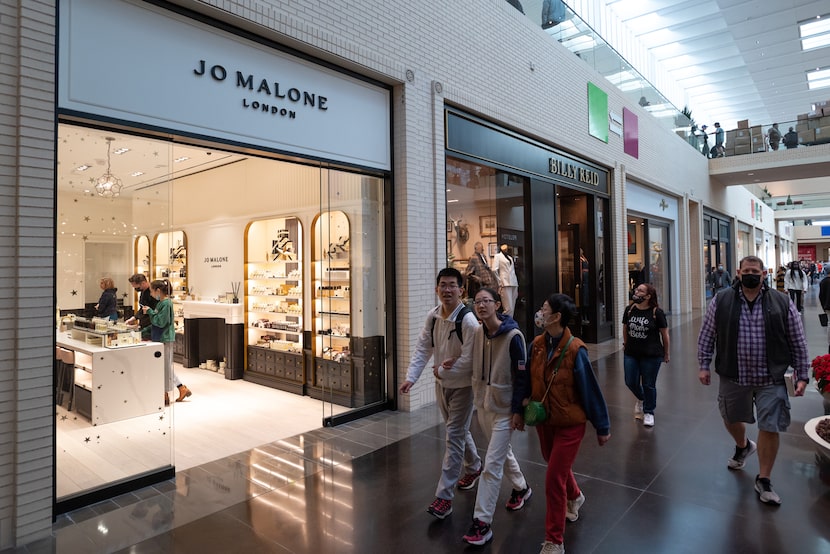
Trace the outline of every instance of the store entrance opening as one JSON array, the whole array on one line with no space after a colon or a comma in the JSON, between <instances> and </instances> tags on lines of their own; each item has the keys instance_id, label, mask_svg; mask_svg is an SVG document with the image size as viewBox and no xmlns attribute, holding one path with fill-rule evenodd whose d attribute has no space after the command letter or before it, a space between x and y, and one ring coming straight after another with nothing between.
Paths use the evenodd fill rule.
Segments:
<instances>
[{"instance_id":1,"label":"store entrance opening","mask_svg":"<svg viewBox=\"0 0 830 554\"><path fill-rule=\"evenodd\" d=\"M101 492L171 470L193 467L322 427L326 421L386 402L386 266L384 176L247 155L61 123L58 132L55 392L56 396L56 495L58 509ZM129 316L166 298L171 306L169 322L152 321L155 326L169 325L170 332L150 342L142 341L140 323ZM123 183L118 195L101 196L92 185L105 169ZM172 352L174 381L185 385L190 397L169 386L163 361L168 343ZM154 293L161 282L166 294L140 302L142 287L127 280L142 274ZM97 307L114 297L112 317L98 317ZM111 145L110 160L101 161Z\"/></svg>"}]
</instances>

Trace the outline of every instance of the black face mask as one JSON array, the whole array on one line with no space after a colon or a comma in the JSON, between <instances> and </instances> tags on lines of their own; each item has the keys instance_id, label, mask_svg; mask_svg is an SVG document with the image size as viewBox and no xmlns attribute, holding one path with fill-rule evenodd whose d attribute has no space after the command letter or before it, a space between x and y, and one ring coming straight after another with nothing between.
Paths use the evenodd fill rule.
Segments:
<instances>
[{"instance_id":1,"label":"black face mask","mask_svg":"<svg viewBox=\"0 0 830 554\"><path fill-rule=\"evenodd\" d=\"M749 289L753 289L758 287L761 283L761 275L753 274L745 274L741 276L741 282L742 286Z\"/></svg>"}]
</instances>

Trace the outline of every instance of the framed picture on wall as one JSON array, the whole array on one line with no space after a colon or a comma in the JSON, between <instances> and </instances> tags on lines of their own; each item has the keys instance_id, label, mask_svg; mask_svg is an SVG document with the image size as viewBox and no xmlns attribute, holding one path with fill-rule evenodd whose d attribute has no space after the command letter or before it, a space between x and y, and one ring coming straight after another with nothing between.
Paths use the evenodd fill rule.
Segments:
<instances>
[{"instance_id":1,"label":"framed picture on wall","mask_svg":"<svg viewBox=\"0 0 830 554\"><path fill-rule=\"evenodd\" d=\"M453 226L451 221L449 220L447 220L446 225L446 231L447 233L451 233L453 230Z\"/></svg>"},{"instance_id":2,"label":"framed picture on wall","mask_svg":"<svg viewBox=\"0 0 830 554\"><path fill-rule=\"evenodd\" d=\"M488 243L488 255L491 259L497 254L498 250L498 246L496 242L492 242Z\"/></svg>"},{"instance_id":3,"label":"framed picture on wall","mask_svg":"<svg viewBox=\"0 0 830 554\"><path fill-rule=\"evenodd\" d=\"M496 217L492 215L486 216L480 216L480 236L484 237L495 236L496 234Z\"/></svg>"},{"instance_id":4,"label":"framed picture on wall","mask_svg":"<svg viewBox=\"0 0 830 554\"><path fill-rule=\"evenodd\" d=\"M636 239L637 227L635 223L628 223L628 254L637 254L637 246Z\"/></svg>"}]
</instances>

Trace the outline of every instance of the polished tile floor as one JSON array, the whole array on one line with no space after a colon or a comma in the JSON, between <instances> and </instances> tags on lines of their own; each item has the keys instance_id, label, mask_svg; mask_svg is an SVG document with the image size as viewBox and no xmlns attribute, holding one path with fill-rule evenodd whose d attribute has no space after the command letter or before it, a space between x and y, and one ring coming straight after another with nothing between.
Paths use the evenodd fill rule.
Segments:
<instances>
[{"instance_id":1,"label":"polished tile floor","mask_svg":"<svg viewBox=\"0 0 830 554\"><path fill-rule=\"evenodd\" d=\"M544 534L544 469L535 432L514 433L513 448L534 493L524 509L513 513L499 507L493 525L494 539L484 547L470 547L460 540L470 524L476 491L457 492L452 515L440 522L425 512L432 500L443 453L443 426L433 405L411 413L384 413L332 429L319 429L177 473L176 479L58 517L52 537L21 548L17 552L251 553L412 553L475 550L509 553L538 553ZM576 522L566 527L566 548L568 553L830 553L830 469L820 476L813 444L802 429L806 420L822 414L822 400L811 384L804 398L793 399L792 425L783 437L772 481L784 504L776 509L760 503L753 489L758 457L753 456L743 471L727 471L726 462L735 447L721 424L716 405L716 386L704 387L697 382L696 341L699 315L672 319L672 362L660 372L655 427L648 430L632 417L633 398L622 383L622 355L615 343L589 347L612 417L612 441L600 449L589 427L574 468L587 499ZM818 324L815 286L807 298L805 314L811 357L828 352L826 333ZM500 507L509 495L509 484L503 483ZM480 448L486 444L475 424L473 430Z\"/></svg>"}]
</instances>

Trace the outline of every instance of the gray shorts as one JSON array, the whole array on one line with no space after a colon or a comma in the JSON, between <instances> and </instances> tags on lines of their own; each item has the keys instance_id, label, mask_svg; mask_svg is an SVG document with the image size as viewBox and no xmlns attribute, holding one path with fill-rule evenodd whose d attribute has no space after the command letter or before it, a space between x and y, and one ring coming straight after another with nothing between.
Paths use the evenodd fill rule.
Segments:
<instances>
[{"instance_id":1,"label":"gray shorts","mask_svg":"<svg viewBox=\"0 0 830 554\"><path fill-rule=\"evenodd\" d=\"M786 387L783 383L779 385L757 386L741 386L727 378L720 378L718 401L720 413L726 423L755 423L755 412L757 412L759 430L771 432L785 432L790 424L790 405Z\"/></svg>"}]
</instances>

